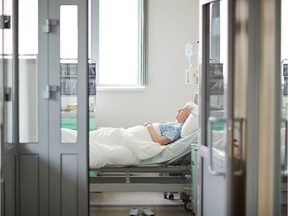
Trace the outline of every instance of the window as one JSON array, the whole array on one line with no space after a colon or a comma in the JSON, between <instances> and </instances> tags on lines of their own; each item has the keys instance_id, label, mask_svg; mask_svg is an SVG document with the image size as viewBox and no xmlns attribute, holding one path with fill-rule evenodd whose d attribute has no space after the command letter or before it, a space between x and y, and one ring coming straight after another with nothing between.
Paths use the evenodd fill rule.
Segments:
<instances>
[{"instance_id":1,"label":"window","mask_svg":"<svg viewBox=\"0 0 288 216\"><path fill-rule=\"evenodd\" d=\"M136 87L145 86L146 82L145 69L145 63L144 24L144 0L91 0L91 12L90 16L91 24L91 39L90 37L91 46L90 55L92 59L95 59L97 67L97 83L98 87ZM99 11L99 13L94 13L95 9Z\"/></svg>"}]
</instances>

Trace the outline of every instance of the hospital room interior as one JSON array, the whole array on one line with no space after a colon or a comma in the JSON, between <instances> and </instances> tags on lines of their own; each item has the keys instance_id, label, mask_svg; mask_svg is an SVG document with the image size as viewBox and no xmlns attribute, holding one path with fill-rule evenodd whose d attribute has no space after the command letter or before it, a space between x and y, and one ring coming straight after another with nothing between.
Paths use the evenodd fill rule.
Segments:
<instances>
[{"instance_id":1,"label":"hospital room interior","mask_svg":"<svg viewBox=\"0 0 288 216\"><path fill-rule=\"evenodd\" d=\"M1 159L0 216L125 216L171 216L175 215L212 216L286 216L288 200L287 187L288 163L288 33L287 28L288 16L284 9L288 7L288 0L231 1L227 0L108 0L1 0L0 9L1 50L0 71L0 125Z\"/></svg>"}]
</instances>

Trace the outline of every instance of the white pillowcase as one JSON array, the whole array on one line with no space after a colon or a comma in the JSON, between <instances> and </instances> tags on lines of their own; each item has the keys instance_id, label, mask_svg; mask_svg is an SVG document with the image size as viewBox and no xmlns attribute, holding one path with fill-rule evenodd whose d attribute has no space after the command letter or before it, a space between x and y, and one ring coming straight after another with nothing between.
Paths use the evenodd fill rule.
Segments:
<instances>
[{"instance_id":1,"label":"white pillowcase","mask_svg":"<svg viewBox=\"0 0 288 216\"><path fill-rule=\"evenodd\" d=\"M183 125L181 131L181 137L185 137L192 133L198 129L198 106L194 108L191 113L186 120Z\"/></svg>"}]
</instances>

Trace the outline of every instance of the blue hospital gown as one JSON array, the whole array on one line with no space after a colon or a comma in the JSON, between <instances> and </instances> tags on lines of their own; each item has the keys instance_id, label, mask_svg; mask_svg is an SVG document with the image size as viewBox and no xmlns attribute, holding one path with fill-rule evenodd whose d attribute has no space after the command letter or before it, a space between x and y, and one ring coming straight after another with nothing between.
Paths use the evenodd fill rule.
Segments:
<instances>
[{"instance_id":1,"label":"blue hospital gown","mask_svg":"<svg viewBox=\"0 0 288 216\"><path fill-rule=\"evenodd\" d=\"M181 138L181 130L183 125L182 123L172 122L167 122L165 123L160 123L159 126L160 131L161 135L167 137L169 140L170 138L170 143L174 142L175 141L180 138Z\"/></svg>"}]
</instances>

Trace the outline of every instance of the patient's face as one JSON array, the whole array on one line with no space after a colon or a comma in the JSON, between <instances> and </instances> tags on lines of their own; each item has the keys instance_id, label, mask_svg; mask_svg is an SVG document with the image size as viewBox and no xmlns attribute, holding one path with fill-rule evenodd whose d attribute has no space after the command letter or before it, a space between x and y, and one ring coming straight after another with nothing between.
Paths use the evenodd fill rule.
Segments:
<instances>
[{"instance_id":1,"label":"patient's face","mask_svg":"<svg viewBox=\"0 0 288 216\"><path fill-rule=\"evenodd\" d=\"M178 112L176 116L176 118L177 122L182 123L184 123L187 118L188 118L189 114L189 107L187 106L182 107L179 111L178 109Z\"/></svg>"}]
</instances>

